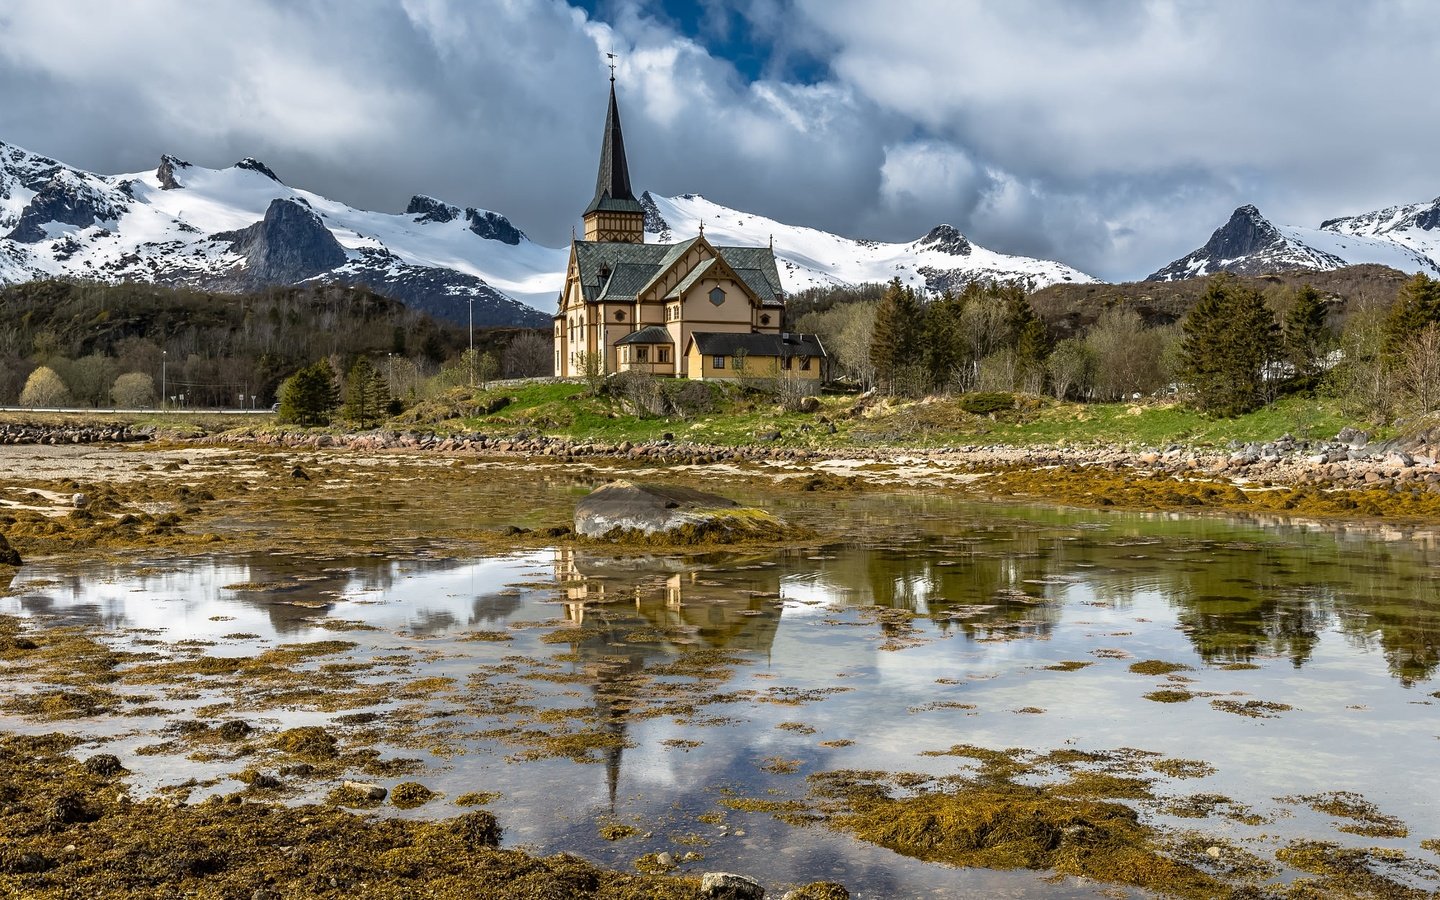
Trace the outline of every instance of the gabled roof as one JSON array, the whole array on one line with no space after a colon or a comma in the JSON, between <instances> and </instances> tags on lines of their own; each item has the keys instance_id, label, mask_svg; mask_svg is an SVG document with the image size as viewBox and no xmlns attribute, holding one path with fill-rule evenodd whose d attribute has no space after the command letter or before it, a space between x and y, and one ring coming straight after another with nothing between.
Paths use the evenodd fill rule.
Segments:
<instances>
[{"instance_id":1,"label":"gabled roof","mask_svg":"<svg viewBox=\"0 0 1440 900\"><path fill-rule=\"evenodd\" d=\"M778 334L708 332L693 332L690 341L704 355L731 356L742 349L749 357L795 357L799 356L824 357L826 353L817 335L796 333Z\"/></svg>"},{"instance_id":2,"label":"gabled roof","mask_svg":"<svg viewBox=\"0 0 1440 900\"><path fill-rule=\"evenodd\" d=\"M585 216L598 210L643 213L643 209L631 189L620 118L614 84L612 80L598 172L595 196L584 212Z\"/></svg>"},{"instance_id":3,"label":"gabled roof","mask_svg":"<svg viewBox=\"0 0 1440 900\"><path fill-rule=\"evenodd\" d=\"M712 257L701 262L666 295L665 299L675 299L680 297L696 283L719 266L719 259Z\"/></svg>"},{"instance_id":4,"label":"gabled roof","mask_svg":"<svg viewBox=\"0 0 1440 900\"><path fill-rule=\"evenodd\" d=\"M576 241L573 245L584 299L588 302L632 302L669 269L698 241L698 237L675 244L641 244L625 242L602 242ZM773 252L769 247L713 247L718 255L766 307L783 307L783 293Z\"/></svg>"},{"instance_id":5,"label":"gabled roof","mask_svg":"<svg viewBox=\"0 0 1440 900\"><path fill-rule=\"evenodd\" d=\"M661 326L651 325L630 334L616 341L616 345L637 344L672 344L673 340L668 330Z\"/></svg>"}]
</instances>

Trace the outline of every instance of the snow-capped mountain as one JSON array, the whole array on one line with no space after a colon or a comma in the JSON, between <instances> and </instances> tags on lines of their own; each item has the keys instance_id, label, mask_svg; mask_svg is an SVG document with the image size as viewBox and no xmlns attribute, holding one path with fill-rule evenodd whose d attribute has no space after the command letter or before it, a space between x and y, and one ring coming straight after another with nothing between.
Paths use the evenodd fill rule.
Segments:
<instances>
[{"instance_id":1,"label":"snow-capped mountain","mask_svg":"<svg viewBox=\"0 0 1440 900\"><path fill-rule=\"evenodd\" d=\"M303 282L363 284L421 310L459 322L466 322L473 297L476 324L547 326L562 284L569 250L536 244L501 214L415 195L402 215L365 211L283 183L264 163L248 158L224 169L209 169L166 155L154 171L108 176L93 174L0 141L0 284L50 277L143 281L229 291ZM727 208L694 194L666 199L645 192L647 240L680 241L703 231L713 243L756 246L773 242L786 292L818 286L901 280L931 290L959 287L968 281L1024 281L1036 288L1059 282L1092 282L1094 278L1060 263L1000 254L975 245L947 224L910 243L883 243L852 239Z\"/></svg>"},{"instance_id":2,"label":"snow-capped mountain","mask_svg":"<svg viewBox=\"0 0 1440 900\"><path fill-rule=\"evenodd\" d=\"M364 211L286 185L263 163L248 158L226 169L207 169L167 155L153 172L108 176L95 175L0 142L0 283L54 276L90 278L105 281L137 280L218 290L244 290L266 285L308 282L365 284L412 307L455 321L466 322L473 297L476 324L546 326L549 318L534 307L554 302L565 253L533 243L502 216L482 209L461 209L427 197L414 197L404 215Z\"/></svg>"},{"instance_id":3,"label":"snow-capped mountain","mask_svg":"<svg viewBox=\"0 0 1440 900\"><path fill-rule=\"evenodd\" d=\"M639 201L645 210L647 239L665 242L681 240L698 233L702 224L708 241L723 245L773 245L784 290L789 294L812 287L889 281L898 276L906 284L935 291L961 287L968 281L1023 281L1036 289L1060 282L1085 283L1096 281L1091 276L1058 262L1000 254L974 244L950 225L939 225L917 240L906 243L885 243L847 238L815 229L788 225L764 217L727 208L694 193L672 198L658 197L646 192Z\"/></svg>"},{"instance_id":4,"label":"snow-capped mountain","mask_svg":"<svg viewBox=\"0 0 1440 900\"><path fill-rule=\"evenodd\" d=\"M1241 206L1204 246L1150 275L1147 281L1170 281L1223 272L1251 275L1301 269L1330 270L1346 266L1369 263L1388 266L1406 272L1440 276L1440 198L1431 203L1389 208L1364 215L1328 220L1317 229L1277 225L1267 220L1254 205Z\"/></svg>"}]
</instances>

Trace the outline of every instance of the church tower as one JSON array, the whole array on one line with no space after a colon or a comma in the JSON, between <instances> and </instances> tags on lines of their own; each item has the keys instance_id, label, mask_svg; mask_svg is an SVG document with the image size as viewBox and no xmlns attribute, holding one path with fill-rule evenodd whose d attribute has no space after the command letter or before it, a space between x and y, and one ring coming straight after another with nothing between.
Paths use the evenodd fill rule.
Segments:
<instances>
[{"instance_id":1,"label":"church tower","mask_svg":"<svg viewBox=\"0 0 1440 900\"><path fill-rule=\"evenodd\" d=\"M612 71L609 104L601 151L595 196L585 210L583 216L585 241L644 243L644 211L631 189L620 118L616 99L614 75Z\"/></svg>"}]
</instances>

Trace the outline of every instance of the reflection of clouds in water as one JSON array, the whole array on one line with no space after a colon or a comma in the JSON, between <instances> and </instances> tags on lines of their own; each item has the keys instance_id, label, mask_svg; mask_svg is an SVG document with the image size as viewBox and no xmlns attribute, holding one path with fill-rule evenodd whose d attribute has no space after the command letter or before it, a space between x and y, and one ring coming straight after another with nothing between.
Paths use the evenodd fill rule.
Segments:
<instances>
[{"instance_id":1,"label":"reflection of clouds in water","mask_svg":"<svg viewBox=\"0 0 1440 900\"><path fill-rule=\"evenodd\" d=\"M129 629L155 629L168 641L187 638L213 640L236 632L254 633L265 639L328 635L314 623L331 616L393 630L409 629L424 634L442 633L469 619L476 594L493 594L517 575L518 568L535 564L534 558L493 559L464 564L451 560L385 560L372 557L326 559L322 564L309 560L260 554L235 558L204 558L185 567L152 571L122 566L96 566L60 573L59 566L37 565L28 566L18 586L23 591L28 580L43 583L13 598L0 598L0 609L59 617L61 621Z\"/></svg>"},{"instance_id":2,"label":"reflection of clouds in water","mask_svg":"<svg viewBox=\"0 0 1440 900\"><path fill-rule=\"evenodd\" d=\"M508 655L576 654L563 665L583 681L540 686L541 706L584 706L591 726L635 743L594 766L559 760L503 763L513 746L486 746L425 773L425 781L453 795L479 787L504 789L510 839L571 848L628 868L637 845L609 846L595 838L592 817L608 811L613 791L617 815L657 822L713 810L719 783L758 797L769 787L803 795L805 774L832 768L960 772L963 760L915 755L963 742L995 747L1110 749L1132 746L1216 763L1219 774L1174 792L1217 791L1260 805L1279 793L1356 789L1429 835L1437 818L1424 802L1440 791L1440 775L1419 764L1433 742L1433 723L1397 677L1423 680L1433 670L1440 596L1432 578L1435 549L1339 540L1320 531L1264 531L1224 521L1014 508L994 516L992 508L926 500L922 522L909 498L853 499L900 536L880 550L848 545L756 557L605 557L568 548L473 562L273 557L187 560L184 571L145 571L124 567L27 567L0 608L115 626L163 629L167 641L254 631L269 640L336 638L394 652L399 630L429 637L521 620L564 619L574 641L540 642L548 628L514 629L504 644L425 642L456 653L416 663L416 678L494 663ZM763 815L731 814L753 837L705 850L717 866L733 862L776 880L836 867L870 893L906 895L992 875L942 873L822 830L793 831ZM636 713L637 677L691 648L744 652L731 680L695 692L754 690L757 699L701 707L700 715L743 719L735 726L691 727ZM1296 709L1269 720L1251 720L1213 709L1205 696L1174 705L1150 702L1142 695L1175 682L1128 671L1142 658L1188 663L1189 690L1290 703ZM870 604L915 611L916 645L882 651L884 638L908 634L894 616L887 631ZM757 702L772 688L813 691L850 687L796 706ZM368 623L380 631L333 634L313 625L322 616ZM756 763L772 755L805 763L798 776L763 773ZM1205 663L1254 657L1263 669L1227 672ZM230 592L226 584L269 581L287 585L272 591ZM1073 673L1043 668L1066 659L1093 663ZM704 742L690 751L662 747L672 737ZM808 736L775 727L793 720L818 729ZM211 653L254 652L257 642L211 648ZM963 614L944 623L930 620L954 605ZM821 740L854 739L850 748L821 748ZM475 731L514 721L479 717ZM1032 875L1005 883L1037 890ZM1112 648L1130 654L1121 660L1094 653ZM25 580L58 579L26 591ZM974 710L932 704L973 703Z\"/></svg>"}]
</instances>

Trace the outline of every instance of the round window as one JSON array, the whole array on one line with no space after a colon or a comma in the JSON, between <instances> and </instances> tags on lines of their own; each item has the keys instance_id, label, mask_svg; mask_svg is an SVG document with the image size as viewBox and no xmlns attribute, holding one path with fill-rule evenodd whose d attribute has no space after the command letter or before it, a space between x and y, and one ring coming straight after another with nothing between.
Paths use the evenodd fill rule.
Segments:
<instances>
[{"instance_id":1,"label":"round window","mask_svg":"<svg viewBox=\"0 0 1440 900\"><path fill-rule=\"evenodd\" d=\"M617 322L623 322L626 317L625 310L615 310L614 317Z\"/></svg>"},{"instance_id":2,"label":"round window","mask_svg":"<svg viewBox=\"0 0 1440 900\"><path fill-rule=\"evenodd\" d=\"M721 288L717 287L709 291L709 299L712 304L718 306L724 303L725 297L725 293Z\"/></svg>"},{"instance_id":3,"label":"round window","mask_svg":"<svg viewBox=\"0 0 1440 900\"><path fill-rule=\"evenodd\" d=\"M771 317L767 314L763 314L760 318L760 323L763 325L769 325L771 321Z\"/></svg>"}]
</instances>

